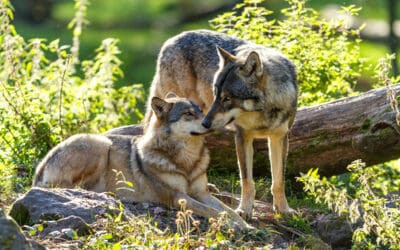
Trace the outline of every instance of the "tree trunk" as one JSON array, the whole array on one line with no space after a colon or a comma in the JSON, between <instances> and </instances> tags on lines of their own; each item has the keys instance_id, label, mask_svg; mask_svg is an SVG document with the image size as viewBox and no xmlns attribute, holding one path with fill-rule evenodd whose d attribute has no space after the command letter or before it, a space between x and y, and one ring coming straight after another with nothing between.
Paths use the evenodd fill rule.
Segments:
<instances>
[{"instance_id":1,"label":"tree trunk","mask_svg":"<svg viewBox=\"0 0 400 250\"><path fill-rule=\"evenodd\" d=\"M340 99L332 102L299 109L297 113L295 122L289 137L290 143L287 171L288 175L297 175L301 172L305 172L310 168L320 168L320 173L327 176L347 172L346 166L354 160L361 159L369 165L385 162L400 157L400 129L395 120L395 113L389 105L386 95L386 88L372 90L357 96ZM221 169L236 170L237 166L233 135L232 131L225 130L211 135L207 138L207 144L211 153L211 167ZM254 175L264 175L269 172L268 150L266 139L257 139L254 143L255 152L254 161ZM128 126L111 130L107 133L127 134L137 135L142 133L141 126ZM392 86L396 93L400 93L400 84Z\"/></svg>"}]
</instances>

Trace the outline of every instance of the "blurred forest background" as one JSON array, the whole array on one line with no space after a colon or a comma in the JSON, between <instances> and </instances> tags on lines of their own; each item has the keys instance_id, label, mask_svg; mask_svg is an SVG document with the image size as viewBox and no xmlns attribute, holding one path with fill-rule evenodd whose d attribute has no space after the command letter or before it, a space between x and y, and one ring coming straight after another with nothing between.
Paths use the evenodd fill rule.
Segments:
<instances>
[{"instance_id":1,"label":"blurred forest background","mask_svg":"<svg viewBox=\"0 0 400 250\"><path fill-rule=\"evenodd\" d=\"M109 37L120 39L119 47L122 53L119 58L123 61L122 69L125 76L117 83L124 85L136 83L142 83L147 91L155 70L156 57L162 44L166 39L183 31L192 29L209 28L209 20L224 12L229 11L240 1L232 0L205 0L201 1L189 0L159 0L155 1L137 0L90 0L87 16L88 22L81 38L80 57L85 58L93 56L95 49L102 40ZM352 18L350 24L355 27L365 24L366 26L360 34L364 41L361 45L361 55L366 58L371 66L364 71L356 87L360 90L368 90L371 85L371 76L378 59L387 54L398 50L397 46L400 33L400 22L394 22L397 13L400 13L400 4L395 0L383 0L379 1L365 0L333 0L327 1L311 0L307 2L307 6L316 10L328 19L338 17L337 10L342 6L354 5L362 8L357 17L347 17L343 16L339 18ZM27 39L37 37L42 37L51 41L59 37L62 44L69 44L72 38L72 32L67 29L67 25L74 15L74 0L12 0L16 14L15 25L19 33ZM279 0L269 0L262 3L264 7L275 12L269 17L278 19L282 16L280 10L288 6L287 2ZM394 27L391 33L390 22ZM395 62L395 74L397 74L397 67Z\"/></svg>"}]
</instances>

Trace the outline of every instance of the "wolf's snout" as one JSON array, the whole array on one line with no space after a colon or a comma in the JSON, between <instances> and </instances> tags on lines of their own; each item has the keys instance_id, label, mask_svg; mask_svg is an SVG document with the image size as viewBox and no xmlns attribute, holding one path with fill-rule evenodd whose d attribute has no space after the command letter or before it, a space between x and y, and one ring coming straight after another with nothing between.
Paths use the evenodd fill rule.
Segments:
<instances>
[{"instance_id":1,"label":"wolf's snout","mask_svg":"<svg viewBox=\"0 0 400 250\"><path fill-rule=\"evenodd\" d=\"M204 119L201 124L203 124L201 125L207 129L210 129L212 124L212 122L210 120Z\"/></svg>"}]
</instances>

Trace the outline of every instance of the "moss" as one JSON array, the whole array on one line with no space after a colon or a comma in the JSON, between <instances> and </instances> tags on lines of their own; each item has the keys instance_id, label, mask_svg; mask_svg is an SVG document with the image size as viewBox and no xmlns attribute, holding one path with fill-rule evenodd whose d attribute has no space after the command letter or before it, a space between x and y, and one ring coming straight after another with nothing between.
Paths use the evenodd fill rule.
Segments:
<instances>
[{"instance_id":1,"label":"moss","mask_svg":"<svg viewBox=\"0 0 400 250\"><path fill-rule=\"evenodd\" d=\"M336 138L341 135L325 133L320 133L322 134L317 135L313 138L309 144L308 150L315 148L313 149L318 149L322 144L327 145L327 144L323 143L332 139L336 139Z\"/></svg>"},{"instance_id":2,"label":"moss","mask_svg":"<svg viewBox=\"0 0 400 250\"><path fill-rule=\"evenodd\" d=\"M387 154L390 154L390 151L395 150L393 149L389 150L389 149L398 145L398 136L397 131L390 127L387 127L376 130L374 133L365 135L363 146L363 150L367 153L369 153L375 158L381 158L383 162Z\"/></svg>"},{"instance_id":3,"label":"moss","mask_svg":"<svg viewBox=\"0 0 400 250\"><path fill-rule=\"evenodd\" d=\"M327 144L323 142L325 142L338 137L336 136L338 135L329 135L326 133L322 133L324 134L317 135L312 138L309 144L308 144L304 147L299 148L295 151L293 151L289 153L288 161L288 165L291 166L293 162L292 163L291 158L294 159L301 158L306 155L310 153L316 152L320 152L321 151L321 147L325 147L325 148L329 147L333 147L336 145Z\"/></svg>"},{"instance_id":4,"label":"moss","mask_svg":"<svg viewBox=\"0 0 400 250\"><path fill-rule=\"evenodd\" d=\"M14 204L12 209L11 210L9 215L14 218L15 221L20 225L28 225L32 224L31 221L31 219L29 211L24 205L15 203L17 204Z\"/></svg>"},{"instance_id":5,"label":"moss","mask_svg":"<svg viewBox=\"0 0 400 250\"><path fill-rule=\"evenodd\" d=\"M361 131L365 131L364 132L369 130L371 126L371 120L367 118L368 119L365 119L361 126Z\"/></svg>"},{"instance_id":6,"label":"moss","mask_svg":"<svg viewBox=\"0 0 400 250\"><path fill-rule=\"evenodd\" d=\"M331 246L326 243L321 239L314 235L310 234L307 234L302 236L296 241L300 244L304 246L304 249L332 249Z\"/></svg>"}]
</instances>

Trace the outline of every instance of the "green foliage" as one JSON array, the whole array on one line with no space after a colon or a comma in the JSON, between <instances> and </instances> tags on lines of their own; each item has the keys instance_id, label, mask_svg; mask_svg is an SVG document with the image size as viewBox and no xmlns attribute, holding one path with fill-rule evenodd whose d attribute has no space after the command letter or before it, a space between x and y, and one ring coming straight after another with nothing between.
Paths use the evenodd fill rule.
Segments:
<instances>
[{"instance_id":1,"label":"green foliage","mask_svg":"<svg viewBox=\"0 0 400 250\"><path fill-rule=\"evenodd\" d=\"M252 232L239 232L234 229L229 227L227 221L227 215L222 212L218 218L210 218L209 221L200 221L195 219L191 210L186 209L186 200L180 200L181 209L177 211L175 223L177 229L175 233L168 230L162 231L156 228L148 219L141 217L131 217L127 220L120 220L120 216L110 215L106 218L98 218L96 225L96 231L92 234L78 239L82 246L82 249L136 249L138 248L143 249L249 249L255 246L263 247L267 245L269 240L270 234L268 230L256 230ZM122 213L124 208L120 207Z\"/></svg>"},{"instance_id":2,"label":"green foliage","mask_svg":"<svg viewBox=\"0 0 400 250\"><path fill-rule=\"evenodd\" d=\"M391 107L396 113L396 120L398 126L399 124L400 127L400 111L398 106L397 95L396 91L392 89L392 84L400 81L400 76L397 76L397 78L391 77L389 77L389 74L392 69L392 66L391 61L396 59L395 55L393 54L391 55L386 55L386 57L380 59L377 66L376 67L375 72L376 70L376 77L378 80L378 84L376 84L376 86L380 86L384 85L387 89L387 93L388 101L389 102Z\"/></svg>"},{"instance_id":3,"label":"green foliage","mask_svg":"<svg viewBox=\"0 0 400 250\"><path fill-rule=\"evenodd\" d=\"M311 169L307 174L301 176L299 179L305 185L304 190L315 197L317 201L326 203L332 209L340 215L343 214L349 217L350 221L356 225L361 222L361 225L356 228L353 235L353 243L355 248L360 249L400 249L400 215L400 200L398 194L400 190L400 171L399 160L390 167L380 166L376 166L365 168L365 164L360 161L356 161L347 167L351 173L346 180L335 178L329 180L325 177L321 178L318 174L318 170Z\"/></svg>"},{"instance_id":4,"label":"green foliage","mask_svg":"<svg viewBox=\"0 0 400 250\"><path fill-rule=\"evenodd\" d=\"M270 47L276 48L292 59L297 67L300 97L299 101L300 105L308 105L332 100L336 98L346 96L354 93L354 87L361 71L364 67L364 61L360 55L359 45L361 41L359 37L359 30L350 30L348 23L344 20L323 20L316 11L305 6L305 0L287 0L289 7L282 10L284 20L268 19L272 12L260 6L263 0L244 0L244 2L237 5L233 12L224 13L211 21L211 26L218 31L223 32ZM343 7L342 11L351 15L357 15L358 9L353 6Z\"/></svg>"},{"instance_id":5,"label":"green foliage","mask_svg":"<svg viewBox=\"0 0 400 250\"><path fill-rule=\"evenodd\" d=\"M310 223L310 222L307 218L303 217L300 213L299 215L293 214L294 215L287 216L287 218L286 219L289 226L307 234L311 234L312 233L312 229Z\"/></svg>"},{"instance_id":6,"label":"green foliage","mask_svg":"<svg viewBox=\"0 0 400 250\"><path fill-rule=\"evenodd\" d=\"M307 175L303 175L298 179L305 185L304 189L310 195L314 196L317 202L327 203L328 207L336 212L340 215L346 215L356 228L353 234L353 247L357 249L400 249L400 212L399 208L400 204L399 194L400 190L400 160L379 165L367 167L359 159L348 166L349 173L331 177L329 181L326 177L322 178L318 175L318 169L308 171ZM399 79L389 78L389 73L391 69L390 61L394 58L389 55L384 58L380 59L375 71L377 72L377 79L380 85L386 86L387 90L388 102L395 113L398 125L400 122L400 117L395 92L391 87L392 83ZM369 120L366 120L361 129L365 129L369 127Z\"/></svg>"},{"instance_id":7,"label":"green foliage","mask_svg":"<svg viewBox=\"0 0 400 250\"><path fill-rule=\"evenodd\" d=\"M1 45L0 58L0 164L7 167L0 167L1 180L8 180L8 185L2 183L1 188L19 183L24 186L30 183L34 167L39 160L48 150L59 142L72 134L80 132L102 132L112 127L134 123L141 119L142 115L137 107L138 103L143 101L144 94L141 85L131 85L117 89L113 86L115 81L124 75L120 68L121 62L118 58L119 50L117 46L118 41L111 38L104 40L97 50L94 59L80 61L78 57L79 41L80 34L84 18L84 5L86 1L77 1L77 14L70 28L74 28L74 46L60 45L59 39L48 43L43 39L37 38L27 41L18 34L11 22L13 15L9 1L3 0L0 5L0 22L1 28L0 41ZM26 178L15 178L17 170L19 175Z\"/></svg>"}]
</instances>

